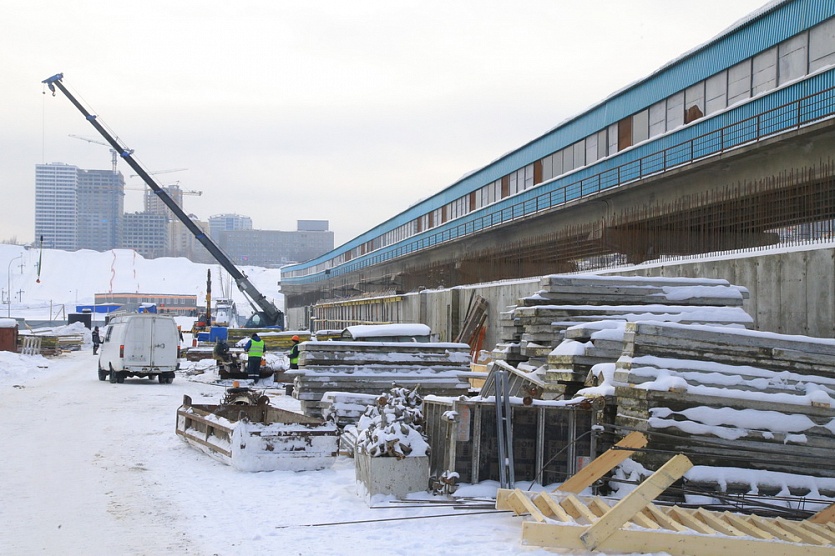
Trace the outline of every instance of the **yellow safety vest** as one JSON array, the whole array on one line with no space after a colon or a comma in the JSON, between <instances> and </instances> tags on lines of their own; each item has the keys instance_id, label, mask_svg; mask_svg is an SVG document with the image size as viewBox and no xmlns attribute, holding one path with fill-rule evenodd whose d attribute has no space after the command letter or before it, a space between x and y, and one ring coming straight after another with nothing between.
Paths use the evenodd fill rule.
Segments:
<instances>
[{"instance_id":1,"label":"yellow safety vest","mask_svg":"<svg viewBox=\"0 0 835 556\"><path fill-rule=\"evenodd\" d=\"M265 342L262 340L254 340L254 339L250 341L251 343L248 352L248 357L262 357L264 353L265 349Z\"/></svg>"}]
</instances>

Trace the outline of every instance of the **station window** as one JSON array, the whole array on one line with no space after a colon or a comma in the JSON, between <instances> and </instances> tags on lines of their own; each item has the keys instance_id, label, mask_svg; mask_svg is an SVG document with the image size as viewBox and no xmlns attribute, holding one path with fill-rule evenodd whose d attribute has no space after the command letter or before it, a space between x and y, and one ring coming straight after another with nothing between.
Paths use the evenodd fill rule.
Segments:
<instances>
[{"instance_id":1,"label":"station window","mask_svg":"<svg viewBox=\"0 0 835 556\"><path fill-rule=\"evenodd\" d=\"M672 130L684 124L684 114L685 110L684 105L685 100L683 91L667 97L667 108L666 112L667 116L667 131Z\"/></svg>"},{"instance_id":2,"label":"station window","mask_svg":"<svg viewBox=\"0 0 835 556\"><path fill-rule=\"evenodd\" d=\"M649 109L636 113L632 118L632 145L636 144L649 138Z\"/></svg>"},{"instance_id":3,"label":"station window","mask_svg":"<svg viewBox=\"0 0 835 556\"><path fill-rule=\"evenodd\" d=\"M808 51L808 37L805 32L778 45L778 58L779 62L778 69L779 84L783 84L803 76L807 73Z\"/></svg>"},{"instance_id":4,"label":"station window","mask_svg":"<svg viewBox=\"0 0 835 556\"><path fill-rule=\"evenodd\" d=\"M812 72L829 65L835 65L835 17L812 28L809 33L809 70Z\"/></svg>"},{"instance_id":5,"label":"station window","mask_svg":"<svg viewBox=\"0 0 835 556\"><path fill-rule=\"evenodd\" d=\"M618 121L618 135L617 150L620 151L632 146L632 117L628 117Z\"/></svg>"},{"instance_id":6,"label":"station window","mask_svg":"<svg viewBox=\"0 0 835 556\"><path fill-rule=\"evenodd\" d=\"M705 80L705 114L711 114L719 111L723 109L727 106L728 74L725 70Z\"/></svg>"},{"instance_id":7,"label":"station window","mask_svg":"<svg viewBox=\"0 0 835 556\"><path fill-rule=\"evenodd\" d=\"M756 95L775 88L777 84L777 46L759 54L753 57L752 64L752 97Z\"/></svg>"},{"instance_id":8,"label":"station window","mask_svg":"<svg viewBox=\"0 0 835 556\"><path fill-rule=\"evenodd\" d=\"M728 90L727 94L728 98L727 104L729 106L746 99L750 98L751 92L751 76L752 62L750 59L742 62L728 69Z\"/></svg>"}]
</instances>

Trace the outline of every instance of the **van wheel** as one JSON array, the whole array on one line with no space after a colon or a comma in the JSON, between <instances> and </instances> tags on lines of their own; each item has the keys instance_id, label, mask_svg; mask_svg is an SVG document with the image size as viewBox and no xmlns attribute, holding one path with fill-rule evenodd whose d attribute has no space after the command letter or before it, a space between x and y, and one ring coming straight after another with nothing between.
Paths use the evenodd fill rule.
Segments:
<instances>
[{"instance_id":1,"label":"van wheel","mask_svg":"<svg viewBox=\"0 0 835 556\"><path fill-rule=\"evenodd\" d=\"M118 372L117 375L116 381L120 384L124 383L126 377L126 373L122 372Z\"/></svg>"},{"instance_id":2,"label":"van wheel","mask_svg":"<svg viewBox=\"0 0 835 556\"><path fill-rule=\"evenodd\" d=\"M156 376L158 376L158 380L160 384L164 384L165 383L165 379L163 375L161 374L160 374Z\"/></svg>"},{"instance_id":3,"label":"van wheel","mask_svg":"<svg viewBox=\"0 0 835 556\"><path fill-rule=\"evenodd\" d=\"M100 381L104 381L107 380L108 376L108 372L100 368L98 370L98 377Z\"/></svg>"},{"instance_id":4,"label":"van wheel","mask_svg":"<svg viewBox=\"0 0 835 556\"><path fill-rule=\"evenodd\" d=\"M109 379L110 383L115 383L117 382L116 371L113 370L112 365L110 368L109 375Z\"/></svg>"}]
</instances>

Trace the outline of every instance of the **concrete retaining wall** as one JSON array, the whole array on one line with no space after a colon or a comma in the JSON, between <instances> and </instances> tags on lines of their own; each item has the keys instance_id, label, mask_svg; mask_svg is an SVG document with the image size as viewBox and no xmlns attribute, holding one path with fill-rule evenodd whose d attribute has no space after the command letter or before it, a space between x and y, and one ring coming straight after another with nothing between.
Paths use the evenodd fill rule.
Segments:
<instances>
[{"instance_id":1,"label":"concrete retaining wall","mask_svg":"<svg viewBox=\"0 0 835 556\"><path fill-rule=\"evenodd\" d=\"M649 265L645 268L637 267L621 274L649 276L723 278L734 284L749 288L750 296L743 307L754 319L756 330L830 338L835 337L835 247L823 248L751 255L691 262Z\"/></svg>"},{"instance_id":2,"label":"concrete retaining wall","mask_svg":"<svg viewBox=\"0 0 835 556\"><path fill-rule=\"evenodd\" d=\"M807 250L775 251L683 262L654 263L606 273L622 275L680 277L723 278L732 284L747 287L751 295L743 307L754 318L756 330L830 338L835 338L835 247L811 247ZM441 341L453 341L463 325L472 294L483 296L488 302L487 332L483 346L491 350L501 339L497 315L517 303L518 299L534 294L539 289L539 278L527 279L459 287L441 290L429 290L401 296L397 313L402 322L420 322L428 325ZM305 329L310 325L304 321L304 310L298 309L287 312L291 328Z\"/></svg>"}]
</instances>

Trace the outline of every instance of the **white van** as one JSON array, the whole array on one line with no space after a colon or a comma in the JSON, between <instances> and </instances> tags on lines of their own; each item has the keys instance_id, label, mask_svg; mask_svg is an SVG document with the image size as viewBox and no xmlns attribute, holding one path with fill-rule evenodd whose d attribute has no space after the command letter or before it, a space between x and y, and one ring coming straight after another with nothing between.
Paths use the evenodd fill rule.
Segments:
<instances>
[{"instance_id":1,"label":"white van","mask_svg":"<svg viewBox=\"0 0 835 556\"><path fill-rule=\"evenodd\" d=\"M157 378L160 383L171 383L179 366L179 348L180 336L174 317L146 313L144 314L126 314L113 317L109 322L102 336L102 343L99 350L98 373L99 379L103 381L109 377L111 383L123 383L126 377Z\"/></svg>"}]
</instances>

